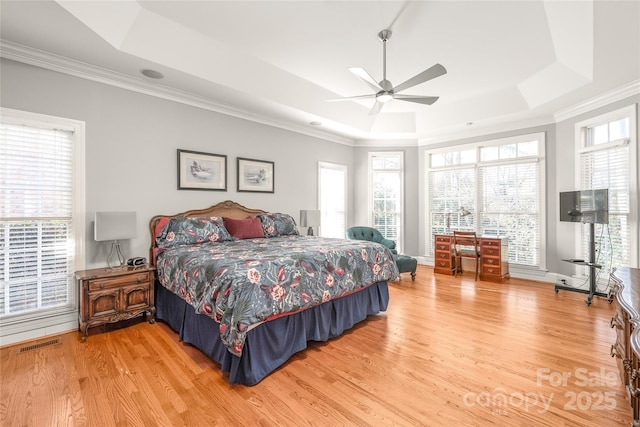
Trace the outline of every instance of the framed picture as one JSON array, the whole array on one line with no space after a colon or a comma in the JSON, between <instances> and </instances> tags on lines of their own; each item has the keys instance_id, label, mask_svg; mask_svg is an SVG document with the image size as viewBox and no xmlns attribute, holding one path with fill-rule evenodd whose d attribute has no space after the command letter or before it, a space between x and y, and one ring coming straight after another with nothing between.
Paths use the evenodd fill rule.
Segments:
<instances>
[{"instance_id":1,"label":"framed picture","mask_svg":"<svg viewBox=\"0 0 640 427\"><path fill-rule=\"evenodd\" d=\"M227 155L222 155L177 149L178 171L178 189L225 191L227 190Z\"/></svg>"},{"instance_id":2,"label":"framed picture","mask_svg":"<svg viewBox=\"0 0 640 427\"><path fill-rule=\"evenodd\" d=\"M274 162L251 159L237 157L237 192L257 192L274 193Z\"/></svg>"}]
</instances>

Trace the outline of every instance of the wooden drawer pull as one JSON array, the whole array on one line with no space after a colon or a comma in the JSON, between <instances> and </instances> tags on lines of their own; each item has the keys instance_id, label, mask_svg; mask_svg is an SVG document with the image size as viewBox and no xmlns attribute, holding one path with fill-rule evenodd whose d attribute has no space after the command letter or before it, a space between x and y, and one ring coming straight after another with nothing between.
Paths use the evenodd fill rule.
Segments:
<instances>
[{"instance_id":1,"label":"wooden drawer pull","mask_svg":"<svg viewBox=\"0 0 640 427\"><path fill-rule=\"evenodd\" d=\"M611 357L615 357L620 358L622 357L619 355L615 345L616 344L612 345L611 346L610 353Z\"/></svg>"},{"instance_id":2,"label":"wooden drawer pull","mask_svg":"<svg viewBox=\"0 0 640 427\"><path fill-rule=\"evenodd\" d=\"M637 399L639 396L640 398L640 389L636 388L635 388L630 384L626 386L628 392L630 396Z\"/></svg>"},{"instance_id":3,"label":"wooden drawer pull","mask_svg":"<svg viewBox=\"0 0 640 427\"><path fill-rule=\"evenodd\" d=\"M611 318L610 324L611 328L622 329L623 329L623 326L616 316L615 316Z\"/></svg>"}]
</instances>

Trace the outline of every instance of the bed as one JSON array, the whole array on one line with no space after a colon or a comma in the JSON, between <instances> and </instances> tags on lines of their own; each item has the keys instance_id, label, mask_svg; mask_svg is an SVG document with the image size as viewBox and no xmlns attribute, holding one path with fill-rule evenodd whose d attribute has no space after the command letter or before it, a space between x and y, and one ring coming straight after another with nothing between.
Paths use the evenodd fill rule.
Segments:
<instances>
[{"instance_id":1,"label":"bed","mask_svg":"<svg viewBox=\"0 0 640 427\"><path fill-rule=\"evenodd\" d=\"M181 340L196 347L220 365L229 383L256 384L284 363L294 354L305 349L308 341L328 341L370 316L386 310L389 299L387 281L399 279L399 274L391 252L385 247L373 242L326 238L299 235L295 222L289 215L248 208L232 201L225 201L205 209L192 210L172 215L155 215L148 224L151 239L150 260L156 269L155 298L157 319L166 323L177 332Z\"/></svg>"}]
</instances>

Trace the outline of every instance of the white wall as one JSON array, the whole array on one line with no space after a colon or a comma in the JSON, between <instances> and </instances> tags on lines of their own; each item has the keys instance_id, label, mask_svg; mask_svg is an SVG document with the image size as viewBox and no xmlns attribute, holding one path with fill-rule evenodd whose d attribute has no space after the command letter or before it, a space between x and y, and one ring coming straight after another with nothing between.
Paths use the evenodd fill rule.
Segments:
<instances>
[{"instance_id":1,"label":"white wall","mask_svg":"<svg viewBox=\"0 0 640 427\"><path fill-rule=\"evenodd\" d=\"M249 207L291 214L298 222L300 209L317 208L317 164L322 161L347 165L350 174L353 168L353 147L343 145L158 98L8 60L2 58L1 103L3 107L80 120L86 122L86 241L85 268L106 266L106 254L110 244L93 242L93 216L96 211L137 211L138 237L122 244L126 256L149 256L148 220L156 214L171 214L190 209L202 208L230 199ZM177 148L227 155L227 191L177 190ZM275 161L275 193L237 193L236 188L236 156ZM353 212L353 206L350 200L347 212ZM350 179L349 195L354 193Z\"/></svg>"}]
</instances>

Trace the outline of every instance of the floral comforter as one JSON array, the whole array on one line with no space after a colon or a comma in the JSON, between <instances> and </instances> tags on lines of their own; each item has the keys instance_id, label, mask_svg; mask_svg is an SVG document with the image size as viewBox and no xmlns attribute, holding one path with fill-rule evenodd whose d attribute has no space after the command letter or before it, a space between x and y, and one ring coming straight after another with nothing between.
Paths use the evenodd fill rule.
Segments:
<instances>
[{"instance_id":1,"label":"floral comforter","mask_svg":"<svg viewBox=\"0 0 640 427\"><path fill-rule=\"evenodd\" d=\"M386 247L373 242L301 236L285 236L271 238L242 240L220 243L206 243L173 247L160 252L157 256L157 267L158 277L162 285L178 295L195 308L196 312L208 315L219 323L221 339L232 354L241 355L247 331L259 323L284 315L297 312L322 303L357 291L379 281L399 279L398 269L390 251Z\"/></svg>"}]
</instances>

